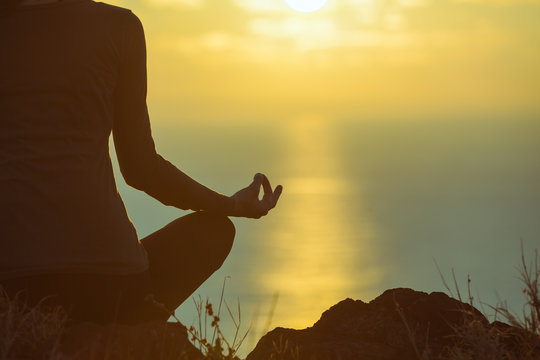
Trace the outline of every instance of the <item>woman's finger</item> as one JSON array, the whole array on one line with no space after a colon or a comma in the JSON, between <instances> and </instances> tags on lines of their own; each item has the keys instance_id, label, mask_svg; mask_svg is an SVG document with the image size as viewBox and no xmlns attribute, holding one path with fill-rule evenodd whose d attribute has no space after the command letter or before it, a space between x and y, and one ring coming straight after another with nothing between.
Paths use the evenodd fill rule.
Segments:
<instances>
[{"instance_id":1,"label":"woman's finger","mask_svg":"<svg viewBox=\"0 0 540 360\"><path fill-rule=\"evenodd\" d=\"M280 185L278 185L274 191L273 196L273 202L272 207L275 207L282 193L283 187Z\"/></svg>"},{"instance_id":2,"label":"woman's finger","mask_svg":"<svg viewBox=\"0 0 540 360\"><path fill-rule=\"evenodd\" d=\"M254 176L253 181L253 183L257 184L259 186L261 185L265 177L264 175L260 173L256 173Z\"/></svg>"},{"instance_id":3,"label":"woman's finger","mask_svg":"<svg viewBox=\"0 0 540 360\"><path fill-rule=\"evenodd\" d=\"M268 211L272 209L276 206L278 200L282 192L283 187L279 184L271 195L266 195L260 203Z\"/></svg>"},{"instance_id":4,"label":"woman's finger","mask_svg":"<svg viewBox=\"0 0 540 360\"><path fill-rule=\"evenodd\" d=\"M273 192L269 181L267 177L265 175L261 174L262 176L262 185L264 190L264 194L263 199L271 196Z\"/></svg>"},{"instance_id":5,"label":"woman's finger","mask_svg":"<svg viewBox=\"0 0 540 360\"><path fill-rule=\"evenodd\" d=\"M263 181L263 175L259 173L256 173L254 177L252 182L249 186L251 192L256 193L258 196L260 188L260 187Z\"/></svg>"}]
</instances>

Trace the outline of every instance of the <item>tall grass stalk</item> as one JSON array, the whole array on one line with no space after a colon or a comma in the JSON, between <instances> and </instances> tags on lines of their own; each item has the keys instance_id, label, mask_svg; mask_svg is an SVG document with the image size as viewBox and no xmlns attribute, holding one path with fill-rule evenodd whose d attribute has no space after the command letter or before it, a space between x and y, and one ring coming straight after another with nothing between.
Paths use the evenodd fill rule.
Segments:
<instances>
[{"instance_id":1,"label":"tall grass stalk","mask_svg":"<svg viewBox=\"0 0 540 360\"><path fill-rule=\"evenodd\" d=\"M214 313L213 305L208 298L203 301L200 295L196 299L194 296L193 300L197 314L196 320L198 324L198 328L193 325L187 328L192 343L199 349L206 359L219 360L238 360L237 354L248 334L250 329L246 330L244 334L240 336L240 331L242 323L240 302L237 303L237 314L234 314L224 298L226 281L230 277L225 277L222 287L220 299L218 306L218 312ZM220 316L223 304L224 305L234 325L235 329L233 340L229 341L222 331L220 324ZM157 301L151 295L147 298L156 306L169 314L177 323L181 324L180 320L173 312ZM210 321L210 328L213 330L211 339L208 339L208 321Z\"/></svg>"},{"instance_id":2,"label":"tall grass stalk","mask_svg":"<svg viewBox=\"0 0 540 360\"><path fill-rule=\"evenodd\" d=\"M540 360L540 273L538 265L538 249L534 253L534 259L527 263L522 242L521 244L521 264L517 269L524 287L523 292L526 301L520 317L509 310L506 302L500 302L495 306L489 306L495 313L495 321L490 325L484 318L477 315L472 310L456 309L465 313L463 325L453 327L455 343L438 358L446 360ZM455 293L451 289L436 262L435 263L444 286L451 296L474 307L474 298L471 293L471 279L467 275L467 286L468 298L464 301L453 268L452 276ZM401 317L417 356L418 360L435 360L430 354L427 346L422 351L418 349L414 335L397 303L396 310ZM500 318L503 322L496 320Z\"/></svg>"}]
</instances>

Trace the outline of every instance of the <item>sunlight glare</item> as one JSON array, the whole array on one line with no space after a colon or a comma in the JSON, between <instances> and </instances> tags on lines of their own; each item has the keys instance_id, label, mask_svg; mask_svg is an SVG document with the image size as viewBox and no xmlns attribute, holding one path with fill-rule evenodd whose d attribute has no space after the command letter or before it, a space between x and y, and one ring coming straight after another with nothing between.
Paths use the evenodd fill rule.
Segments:
<instances>
[{"instance_id":1,"label":"sunlight glare","mask_svg":"<svg viewBox=\"0 0 540 360\"><path fill-rule=\"evenodd\" d=\"M346 200L362 187L359 183L352 184L344 180L346 171L339 155L339 144L333 134L331 120L315 114L295 117L289 121L283 144L289 154L296 154L284 163L288 173L295 176L284 179L283 183L287 185L287 198L280 205L281 212L276 215L280 224L279 230L270 233L261 267L273 270L260 275L258 281L268 294L279 292L279 301L274 314L280 326L298 328L312 325L324 310L347 297L369 298L371 289L375 288L382 276L379 268L371 266L369 260L375 253L371 244L376 235L376 229L370 221L362 221L362 225L357 228L359 204L355 204L353 209ZM351 269L355 269L355 278L350 277ZM348 214L356 214L351 219ZM359 215L364 220L368 216Z\"/></svg>"},{"instance_id":2,"label":"sunlight glare","mask_svg":"<svg viewBox=\"0 0 540 360\"><path fill-rule=\"evenodd\" d=\"M327 2L327 0L285 0L285 1L289 7L296 11L301 12L307 13L316 11L322 8Z\"/></svg>"}]
</instances>

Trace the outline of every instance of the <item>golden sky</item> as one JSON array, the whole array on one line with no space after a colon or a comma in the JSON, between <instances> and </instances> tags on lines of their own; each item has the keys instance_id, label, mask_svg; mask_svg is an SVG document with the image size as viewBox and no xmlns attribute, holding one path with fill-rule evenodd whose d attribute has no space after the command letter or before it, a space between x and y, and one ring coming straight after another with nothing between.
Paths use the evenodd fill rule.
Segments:
<instances>
[{"instance_id":1,"label":"golden sky","mask_svg":"<svg viewBox=\"0 0 540 360\"><path fill-rule=\"evenodd\" d=\"M280 305L275 312L276 325L296 327L311 325L324 309L348 295L368 300L383 287L416 283L427 286L429 274L402 276L397 283L388 262L392 255L405 270L413 259L424 268L431 266L431 254L443 254L451 246L458 248L450 232L444 241L420 236L416 247L400 239L416 240L416 225L398 225L407 222L408 204L401 205L401 195L430 187L426 197L435 199L424 208L435 224L448 224L438 218L439 200L451 215L454 203L438 193L439 189L486 189L514 189L517 179L504 177L509 163L524 167L508 174L533 174L526 179L535 179L532 156L537 148L528 131L504 138L505 127L484 131L493 115L509 120L523 116L540 117L540 0L328 0L326 6L313 13L298 13L287 6L284 0L109 0L114 4L132 9L142 20L147 35L150 115L161 145L178 135L179 140L158 149L195 178L223 193L230 193L256 171L268 172L272 180L284 184L284 195L274 214L258 224L256 232L250 233L246 222L241 224L247 245L256 236L258 249L243 245L232 253L243 261L228 260L236 293L252 307L251 296L280 291ZM331 126L333 120L417 120L445 119L485 120L477 126L452 128L451 139L444 141L445 132L431 131L415 137L417 126L404 132L402 127L371 141L378 131L361 135L362 147L343 145ZM148 215L151 205L134 202L127 205L135 224L149 232L150 224L163 224L158 206ZM270 129L257 123L276 124L274 132L262 139L235 133L240 127L227 127L231 120L255 122L245 133ZM208 134L201 130L182 133L180 127L186 123L200 125L195 120L216 120ZM496 210L485 206L471 220L481 219ZM220 288L223 278L206 285L206 291ZM485 199L501 198L488 192ZM230 179L230 192L222 178ZM463 141L454 135L467 133ZM123 198L136 197L125 191ZM229 157L235 160L232 171ZM521 159L506 163L506 159Z\"/></svg>"},{"instance_id":2,"label":"golden sky","mask_svg":"<svg viewBox=\"0 0 540 360\"><path fill-rule=\"evenodd\" d=\"M334 118L389 117L427 115L443 115L540 114L540 0L329 0L321 10L307 14L294 11L280 0L115 0L110 2L133 10L143 21L147 38L149 77L149 104L154 122L176 115L206 118L285 118L296 113L311 112Z\"/></svg>"}]
</instances>

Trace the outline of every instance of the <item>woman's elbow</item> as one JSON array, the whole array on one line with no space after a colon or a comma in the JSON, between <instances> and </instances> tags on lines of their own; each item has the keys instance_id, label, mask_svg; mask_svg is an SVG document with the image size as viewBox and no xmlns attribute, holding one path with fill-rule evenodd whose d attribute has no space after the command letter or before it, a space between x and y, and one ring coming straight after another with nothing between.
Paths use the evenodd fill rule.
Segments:
<instances>
[{"instance_id":1,"label":"woman's elbow","mask_svg":"<svg viewBox=\"0 0 540 360\"><path fill-rule=\"evenodd\" d=\"M139 190L144 190L148 185L148 178L146 175L144 170L133 168L121 168L121 173L127 185L128 185Z\"/></svg>"}]
</instances>

